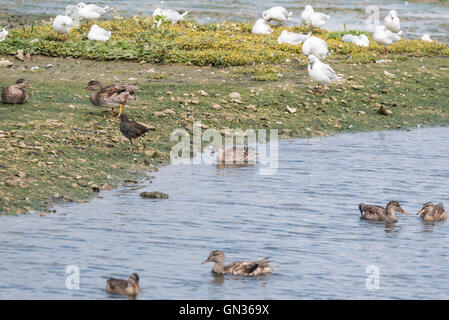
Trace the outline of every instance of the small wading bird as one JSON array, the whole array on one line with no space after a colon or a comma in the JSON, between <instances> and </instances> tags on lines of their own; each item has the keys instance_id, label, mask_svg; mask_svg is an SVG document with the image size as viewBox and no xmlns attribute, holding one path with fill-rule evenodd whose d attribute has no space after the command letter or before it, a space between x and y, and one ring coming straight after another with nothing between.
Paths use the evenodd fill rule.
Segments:
<instances>
[{"instance_id":1,"label":"small wading bird","mask_svg":"<svg viewBox=\"0 0 449 320\"><path fill-rule=\"evenodd\" d=\"M106 292L110 294L117 294L131 296L137 296L141 290L139 286L139 277L137 273L134 273L129 276L128 280L124 280L120 279L112 278L107 279L106 286Z\"/></svg>"},{"instance_id":2,"label":"small wading bird","mask_svg":"<svg viewBox=\"0 0 449 320\"><path fill-rule=\"evenodd\" d=\"M363 219L375 221L384 221L388 223L393 223L398 221L396 214L397 211L405 215L407 214L400 206L399 202L395 201L390 201L385 208L380 206L361 203L359 205L359 209L361 214L361 218Z\"/></svg>"},{"instance_id":3,"label":"small wading bird","mask_svg":"<svg viewBox=\"0 0 449 320\"><path fill-rule=\"evenodd\" d=\"M228 265L225 265L225 256L223 252L219 250L213 250L208 257L202 264L210 262L214 262L215 263L212 269L212 273L219 275L227 275L250 276L267 275L272 272L273 268L269 266L269 261L267 257L263 259L255 261L240 261L234 262Z\"/></svg>"},{"instance_id":4,"label":"small wading bird","mask_svg":"<svg viewBox=\"0 0 449 320\"><path fill-rule=\"evenodd\" d=\"M111 116L113 116L115 107L120 107L120 111L118 117L119 118L122 113L123 106L128 104L136 99L135 91L139 89L137 86L133 85L120 84L110 85L103 88L99 81L90 81L87 86L84 90L88 90L92 91L90 98L91 103L96 106L107 107L111 107Z\"/></svg>"},{"instance_id":5,"label":"small wading bird","mask_svg":"<svg viewBox=\"0 0 449 320\"><path fill-rule=\"evenodd\" d=\"M143 125L134 121L130 121L127 115L123 113L120 117L121 121L120 128L120 130L125 137L129 139L131 146L132 144L132 139L136 139L141 136L142 136L150 130L150 129ZM146 149L146 145L144 142L144 150Z\"/></svg>"},{"instance_id":6,"label":"small wading bird","mask_svg":"<svg viewBox=\"0 0 449 320\"><path fill-rule=\"evenodd\" d=\"M325 90L325 85L330 83L335 80L341 79L341 77L337 76L334 70L327 64L322 63L318 58L313 55L309 55L308 60L308 74L312 80L318 82L317 93L323 94ZM320 84L324 86L320 90Z\"/></svg>"},{"instance_id":7,"label":"small wading bird","mask_svg":"<svg viewBox=\"0 0 449 320\"><path fill-rule=\"evenodd\" d=\"M28 100L29 96L27 92L26 93L25 88L32 88L32 86L24 79L18 79L14 85L9 86L2 89L2 93L1 97L3 103L12 104L22 104L26 102Z\"/></svg>"},{"instance_id":8,"label":"small wading bird","mask_svg":"<svg viewBox=\"0 0 449 320\"><path fill-rule=\"evenodd\" d=\"M447 219L447 217L444 206L442 203L435 205L430 202L426 202L423 206L421 210L416 214L420 216L421 220L422 219L425 221L443 221Z\"/></svg>"}]
</instances>

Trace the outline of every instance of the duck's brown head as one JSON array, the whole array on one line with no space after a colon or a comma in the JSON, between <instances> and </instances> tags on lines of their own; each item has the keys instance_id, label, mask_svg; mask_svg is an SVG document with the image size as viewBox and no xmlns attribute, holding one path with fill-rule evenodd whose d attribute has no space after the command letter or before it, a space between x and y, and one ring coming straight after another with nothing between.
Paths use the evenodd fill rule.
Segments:
<instances>
[{"instance_id":1,"label":"duck's brown head","mask_svg":"<svg viewBox=\"0 0 449 320\"><path fill-rule=\"evenodd\" d=\"M395 211L395 212L399 212L403 214L403 215L407 215L407 214L401 207L398 201L390 201L387 205L386 210L387 208L387 212L392 209L396 210Z\"/></svg>"},{"instance_id":2,"label":"duck's brown head","mask_svg":"<svg viewBox=\"0 0 449 320\"><path fill-rule=\"evenodd\" d=\"M17 85L21 88L31 88L33 87L29 84L27 82L25 79L21 78L16 81L16 85Z\"/></svg>"},{"instance_id":3,"label":"duck's brown head","mask_svg":"<svg viewBox=\"0 0 449 320\"><path fill-rule=\"evenodd\" d=\"M421 215L422 214L423 216L427 214L429 212L433 210L434 210L435 206L432 202L428 202L424 204L422 208L417 214L417 215Z\"/></svg>"},{"instance_id":4,"label":"duck's brown head","mask_svg":"<svg viewBox=\"0 0 449 320\"><path fill-rule=\"evenodd\" d=\"M209 262L213 262L218 263L224 262L225 258L224 254L222 251L218 250L213 250L215 251L212 251L207 259L203 262L201 263L204 264Z\"/></svg>"},{"instance_id":5,"label":"duck's brown head","mask_svg":"<svg viewBox=\"0 0 449 320\"><path fill-rule=\"evenodd\" d=\"M100 82L98 81L93 80L91 81L90 81L84 90L99 91L100 91L102 87Z\"/></svg>"}]
</instances>

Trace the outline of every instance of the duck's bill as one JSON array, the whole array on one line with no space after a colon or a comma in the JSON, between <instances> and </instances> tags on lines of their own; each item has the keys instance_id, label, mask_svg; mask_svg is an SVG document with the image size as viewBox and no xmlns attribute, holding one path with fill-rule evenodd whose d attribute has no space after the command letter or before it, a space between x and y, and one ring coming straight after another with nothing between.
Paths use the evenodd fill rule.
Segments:
<instances>
[{"instance_id":1,"label":"duck's bill","mask_svg":"<svg viewBox=\"0 0 449 320\"><path fill-rule=\"evenodd\" d=\"M401 212L403 215L407 215L407 213L403 210L401 210Z\"/></svg>"},{"instance_id":2,"label":"duck's bill","mask_svg":"<svg viewBox=\"0 0 449 320\"><path fill-rule=\"evenodd\" d=\"M31 88L33 87L29 84L25 84L25 87L27 88Z\"/></svg>"},{"instance_id":3,"label":"duck's bill","mask_svg":"<svg viewBox=\"0 0 449 320\"><path fill-rule=\"evenodd\" d=\"M417 213L417 215L421 215L424 211L424 209L423 209Z\"/></svg>"},{"instance_id":4,"label":"duck's bill","mask_svg":"<svg viewBox=\"0 0 449 320\"><path fill-rule=\"evenodd\" d=\"M209 262L209 260L207 258L206 260L201 263L201 264L205 264Z\"/></svg>"}]
</instances>

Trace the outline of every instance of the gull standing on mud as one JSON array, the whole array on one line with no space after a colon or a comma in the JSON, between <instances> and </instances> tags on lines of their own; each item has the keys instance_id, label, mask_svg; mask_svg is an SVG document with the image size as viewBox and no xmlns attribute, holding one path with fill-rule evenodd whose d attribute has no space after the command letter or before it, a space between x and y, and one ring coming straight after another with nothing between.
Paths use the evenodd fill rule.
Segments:
<instances>
[{"instance_id":1,"label":"gull standing on mud","mask_svg":"<svg viewBox=\"0 0 449 320\"><path fill-rule=\"evenodd\" d=\"M373 35L373 40L379 44L384 46L384 51L383 56L385 56L387 52L387 50L386 46L390 45L400 40L401 38L402 31L397 32L399 33L394 33L386 28L384 25L380 25L375 28Z\"/></svg>"},{"instance_id":2,"label":"gull standing on mud","mask_svg":"<svg viewBox=\"0 0 449 320\"><path fill-rule=\"evenodd\" d=\"M400 20L395 10L391 10L388 14L384 19L384 24L388 30L389 30L394 33L398 33L400 30Z\"/></svg>"},{"instance_id":3,"label":"gull standing on mud","mask_svg":"<svg viewBox=\"0 0 449 320\"><path fill-rule=\"evenodd\" d=\"M265 23L267 22L263 19L258 19L254 25L252 29L252 34L271 34L272 32L272 30L270 26Z\"/></svg>"},{"instance_id":4,"label":"gull standing on mud","mask_svg":"<svg viewBox=\"0 0 449 320\"><path fill-rule=\"evenodd\" d=\"M273 270L273 268L269 266L269 261L267 257L263 259L255 261L240 261L234 262L228 265L225 265L225 256L223 252L219 250L213 250L208 257L202 264L210 262L214 262L215 263L212 269L212 273L219 275L227 275L248 276L269 275Z\"/></svg>"},{"instance_id":5,"label":"gull standing on mud","mask_svg":"<svg viewBox=\"0 0 449 320\"><path fill-rule=\"evenodd\" d=\"M288 10L283 7L279 6L275 6L263 12L262 15L263 19L268 22L273 21L271 20L281 23L289 20L293 13L288 11Z\"/></svg>"},{"instance_id":6,"label":"gull standing on mud","mask_svg":"<svg viewBox=\"0 0 449 320\"><path fill-rule=\"evenodd\" d=\"M322 63L318 58L313 55L309 55L308 60L308 74L312 80L318 82L317 92L321 94L325 92L325 85L330 83L335 80L341 79L341 77L337 76L334 70L327 64ZM320 84L323 85L320 91Z\"/></svg>"},{"instance_id":7,"label":"gull standing on mud","mask_svg":"<svg viewBox=\"0 0 449 320\"><path fill-rule=\"evenodd\" d=\"M329 52L327 44L324 40L315 36L309 36L304 42L302 46L302 50L303 54L309 56L309 55L313 55L317 57L322 60L324 60L327 56Z\"/></svg>"},{"instance_id":8,"label":"gull standing on mud","mask_svg":"<svg viewBox=\"0 0 449 320\"><path fill-rule=\"evenodd\" d=\"M325 24L330 17L330 16L323 13L319 13L314 11L314 10L311 5L306 5L306 6L304 10L301 14L301 21L305 26L313 28L318 28Z\"/></svg>"},{"instance_id":9,"label":"gull standing on mud","mask_svg":"<svg viewBox=\"0 0 449 320\"><path fill-rule=\"evenodd\" d=\"M167 20L173 22L171 23L176 23L184 19L184 18L189 12L190 11L186 11L182 13L179 12L171 9L166 9L156 8L153 13L153 17L162 16Z\"/></svg>"}]
</instances>

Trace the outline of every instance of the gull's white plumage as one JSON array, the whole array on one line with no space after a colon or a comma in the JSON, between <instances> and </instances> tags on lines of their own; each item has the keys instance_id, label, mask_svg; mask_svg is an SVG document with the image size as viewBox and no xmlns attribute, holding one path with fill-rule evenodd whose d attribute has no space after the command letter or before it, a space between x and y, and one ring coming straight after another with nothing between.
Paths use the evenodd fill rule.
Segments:
<instances>
[{"instance_id":1,"label":"gull's white plumage","mask_svg":"<svg viewBox=\"0 0 449 320\"><path fill-rule=\"evenodd\" d=\"M379 44L386 46L390 45L400 40L401 38L402 31L397 32L399 33L394 33L389 30L384 25L380 25L375 28L373 35L373 40Z\"/></svg>"},{"instance_id":2,"label":"gull's white plumage","mask_svg":"<svg viewBox=\"0 0 449 320\"><path fill-rule=\"evenodd\" d=\"M313 28L318 28L324 25L330 17L330 16L327 15L323 13L315 12L312 6L308 5L307 4L304 10L301 14L301 22L306 26Z\"/></svg>"},{"instance_id":3,"label":"gull's white plumage","mask_svg":"<svg viewBox=\"0 0 449 320\"><path fill-rule=\"evenodd\" d=\"M100 41L108 41L111 36L111 31L106 30L102 28L95 24L91 27L91 28L88 34L88 38L89 40Z\"/></svg>"},{"instance_id":4,"label":"gull's white plumage","mask_svg":"<svg viewBox=\"0 0 449 320\"><path fill-rule=\"evenodd\" d=\"M279 44L286 43L296 45L301 43L307 39L311 36L311 33L306 34L302 34L286 31L288 30L283 30L277 40Z\"/></svg>"},{"instance_id":5,"label":"gull's white plumage","mask_svg":"<svg viewBox=\"0 0 449 320\"><path fill-rule=\"evenodd\" d=\"M86 4L82 2L81 2L76 5L76 10L79 16L83 19L89 21L97 20L105 13L111 9L109 6L103 7L93 4Z\"/></svg>"},{"instance_id":6,"label":"gull's white plumage","mask_svg":"<svg viewBox=\"0 0 449 320\"><path fill-rule=\"evenodd\" d=\"M70 31L74 26L74 22L72 18L68 16L58 15L54 20L52 26L53 30L57 33L62 34L66 34L70 33Z\"/></svg>"},{"instance_id":7,"label":"gull's white plumage","mask_svg":"<svg viewBox=\"0 0 449 320\"><path fill-rule=\"evenodd\" d=\"M181 14L178 12L174 10L170 9L164 9L158 8L153 11L153 17L160 16L162 16L167 20L171 21L172 23L176 23L184 19L184 18L189 12L190 11L185 11L185 12Z\"/></svg>"},{"instance_id":8,"label":"gull's white plumage","mask_svg":"<svg viewBox=\"0 0 449 320\"><path fill-rule=\"evenodd\" d=\"M302 51L304 55L314 55L314 56L319 58L320 59L325 59L328 54L328 48L327 44L324 40L319 38L315 36L311 36L305 40L302 46Z\"/></svg>"},{"instance_id":9,"label":"gull's white plumage","mask_svg":"<svg viewBox=\"0 0 449 320\"><path fill-rule=\"evenodd\" d=\"M422 35L421 40L429 42L433 42L433 40L431 39L429 34L423 34L423 37Z\"/></svg>"},{"instance_id":10,"label":"gull's white plumage","mask_svg":"<svg viewBox=\"0 0 449 320\"><path fill-rule=\"evenodd\" d=\"M5 29L8 27L3 27L1 31L0 32L0 42L5 40L9 32Z\"/></svg>"},{"instance_id":11,"label":"gull's white plumage","mask_svg":"<svg viewBox=\"0 0 449 320\"><path fill-rule=\"evenodd\" d=\"M252 33L255 34L271 34L272 32L272 30L269 25L267 25L265 20L263 19L258 19L254 25L252 29Z\"/></svg>"},{"instance_id":12,"label":"gull's white plumage","mask_svg":"<svg viewBox=\"0 0 449 320\"><path fill-rule=\"evenodd\" d=\"M347 35L343 35L342 40L344 42L349 42L353 43L358 46L368 47L369 45L369 40L367 36L363 34L357 36L350 34L345 34Z\"/></svg>"},{"instance_id":13,"label":"gull's white plumage","mask_svg":"<svg viewBox=\"0 0 449 320\"><path fill-rule=\"evenodd\" d=\"M279 22L284 22L288 20L289 20L292 15L292 12L290 12L286 9L283 7L279 6L275 6L267 10L262 13L262 16L265 21L269 21L273 20Z\"/></svg>"},{"instance_id":14,"label":"gull's white plumage","mask_svg":"<svg viewBox=\"0 0 449 320\"><path fill-rule=\"evenodd\" d=\"M327 64L322 63L317 57L312 54L308 58L308 73L311 79L319 84L328 84L335 80L341 79L341 77L337 76L334 70Z\"/></svg>"},{"instance_id":15,"label":"gull's white plumage","mask_svg":"<svg viewBox=\"0 0 449 320\"><path fill-rule=\"evenodd\" d=\"M394 33L396 33L400 31L400 20L395 10L390 10L388 14L384 19L384 24L387 29Z\"/></svg>"}]
</instances>

